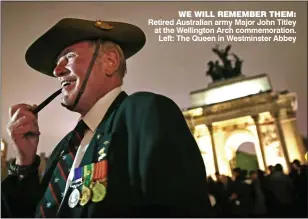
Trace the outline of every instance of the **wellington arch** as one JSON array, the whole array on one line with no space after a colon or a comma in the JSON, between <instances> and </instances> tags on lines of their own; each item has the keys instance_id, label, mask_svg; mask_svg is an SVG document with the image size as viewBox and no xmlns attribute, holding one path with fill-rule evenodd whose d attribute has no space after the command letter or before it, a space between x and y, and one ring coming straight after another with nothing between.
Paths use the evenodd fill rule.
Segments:
<instances>
[{"instance_id":1,"label":"wellington arch","mask_svg":"<svg viewBox=\"0 0 308 219\"><path fill-rule=\"evenodd\" d=\"M190 96L192 104L190 108L182 110L186 121L198 144L207 170L207 175L214 175L217 170L220 174L231 175L232 168L236 167L236 156L239 146L246 142L251 143L254 147L258 168L262 170L266 171L268 166L280 163L286 173L290 171L290 164L295 158L305 164L304 156L306 152L296 123L297 97L295 93L286 91L278 92L273 90L270 80L267 74L263 74L250 77L242 75L229 79L214 82L209 84L207 88L200 90L191 92Z\"/></svg>"}]
</instances>

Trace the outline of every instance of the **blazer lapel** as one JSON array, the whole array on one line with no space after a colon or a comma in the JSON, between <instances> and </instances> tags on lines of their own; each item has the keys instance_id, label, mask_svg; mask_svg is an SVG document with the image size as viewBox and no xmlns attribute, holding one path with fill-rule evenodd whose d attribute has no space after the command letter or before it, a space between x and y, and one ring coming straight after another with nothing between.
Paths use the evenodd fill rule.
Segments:
<instances>
[{"instance_id":1,"label":"blazer lapel","mask_svg":"<svg viewBox=\"0 0 308 219\"><path fill-rule=\"evenodd\" d=\"M97 145L102 145L102 143L107 146L108 146L111 141L111 128L116 111L116 110L123 101L128 95L123 91L122 91L113 102L111 105L108 109L104 117L98 126L98 127L93 137L81 162L80 166L82 166L95 162L97 162L99 157L95 156L95 152L98 151Z\"/></svg>"}]
</instances>

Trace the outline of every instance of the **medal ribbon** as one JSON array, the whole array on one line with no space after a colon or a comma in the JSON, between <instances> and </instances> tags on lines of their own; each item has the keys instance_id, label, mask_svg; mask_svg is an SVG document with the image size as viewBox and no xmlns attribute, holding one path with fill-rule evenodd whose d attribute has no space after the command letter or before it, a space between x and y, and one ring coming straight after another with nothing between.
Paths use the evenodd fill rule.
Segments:
<instances>
[{"instance_id":1,"label":"medal ribbon","mask_svg":"<svg viewBox=\"0 0 308 219\"><path fill-rule=\"evenodd\" d=\"M69 186L72 188L77 188L81 186L82 184L82 168L78 167L80 168L75 168L74 171L74 177L72 181L72 184Z\"/></svg>"},{"instance_id":2,"label":"medal ribbon","mask_svg":"<svg viewBox=\"0 0 308 219\"><path fill-rule=\"evenodd\" d=\"M73 182L78 182L82 180L82 167L78 167L80 168L76 168L74 171L74 177Z\"/></svg>"},{"instance_id":3,"label":"medal ribbon","mask_svg":"<svg viewBox=\"0 0 308 219\"><path fill-rule=\"evenodd\" d=\"M94 173L93 177L93 181L102 180L104 180L106 178L107 174L107 160L102 160L104 161L101 161L97 163L95 163Z\"/></svg>"},{"instance_id":4,"label":"medal ribbon","mask_svg":"<svg viewBox=\"0 0 308 219\"><path fill-rule=\"evenodd\" d=\"M89 186L92 181L94 173L94 165L93 163L88 165L87 165L83 167L83 174L84 182L84 186L89 187Z\"/></svg>"}]
</instances>

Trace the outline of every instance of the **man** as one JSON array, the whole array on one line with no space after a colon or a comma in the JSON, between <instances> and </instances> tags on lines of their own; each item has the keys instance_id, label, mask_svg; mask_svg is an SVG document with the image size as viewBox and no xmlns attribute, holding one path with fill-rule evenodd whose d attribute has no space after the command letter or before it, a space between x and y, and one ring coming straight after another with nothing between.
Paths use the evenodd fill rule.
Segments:
<instances>
[{"instance_id":1,"label":"man","mask_svg":"<svg viewBox=\"0 0 308 219\"><path fill-rule=\"evenodd\" d=\"M294 210L295 208L294 213L295 214L299 217L306 217L308 216L307 207L307 189L308 185L307 180L308 179L306 165L301 165L300 161L296 159L291 163L291 172L290 170L289 176L293 183L294 189Z\"/></svg>"},{"instance_id":2,"label":"man","mask_svg":"<svg viewBox=\"0 0 308 219\"><path fill-rule=\"evenodd\" d=\"M252 181L251 185L252 191L253 207L252 212L252 216L255 217L265 217L267 212L265 201L265 196L263 192L261 183L262 183L258 175L258 170L251 170L250 173L250 178Z\"/></svg>"},{"instance_id":3,"label":"man","mask_svg":"<svg viewBox=\"0 0 308 219\"><path fill-rule=\"evenodd\" d=\"M248 217L251 211L252 205L252 192L249 184L246 183L245 180L246 177L245 172L243 169L237 167L232 170L233 180L230 186L230 190L231 195L229 199L231 203L231 211L232 217Z\"/></svg>"},{"instance_id":4,"label":"man","mask_svg":"<svg viewBox=\"0 0 308 219\"><path fill-rule=\"evenodd\" d=\"M290 180L289 176L283 173L283 169L282 165L279 163L274 166L274 172L270 175L268 183L268 187L272 196L272 200L271 205L269 209L270 213L270 216L279 217L292 217L292 209L294 201L294 186L291 179Z\"/></svg>"},{"instance_id":5,"label":"man","mask_svg":"<svg viewBox=\"0 0 308 219\"><path fill-rule=\"evenodd\" d=\"M42 182L39 183L37 171L39 160L36 154L40 134L37 119L37 115L33 113L34 106L19 104L10 108L10 121L7 128L12 140L12 144L16 152L16 159L10 166L10 175L2 184L2 205L9 216L18 217L167 217L203 217L209 215L210 208L207 189L204 180L206 176L205 169L198 147L188 128L181 112L177 105L167 97L147 92L141 92L128 96L121 88L126 70L126 60L140 50L145 45L145 36L142 30L131 24L115 22L92 21L77 19L63 19L32 44L26 54L26 61L34 69L44 74L58 78L62 86L62 105L72 111L80 113L81 117L75 129L66 136L56 147L50 156Z\"/></svg>"}]
</instances>

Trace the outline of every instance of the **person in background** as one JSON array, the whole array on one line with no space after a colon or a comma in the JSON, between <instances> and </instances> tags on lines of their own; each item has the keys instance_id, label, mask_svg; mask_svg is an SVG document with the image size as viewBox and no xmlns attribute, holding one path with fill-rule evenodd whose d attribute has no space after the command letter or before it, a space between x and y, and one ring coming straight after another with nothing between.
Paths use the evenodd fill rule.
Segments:
<instances>
[{"instance_id":1,"label":"person in background","mask_svg":"<svg viewBox=\"0 0 308 219\"><path fill-rule=\"evenodd\" d=\"M283 173L283 169L281 164L276 164L274 168L274 172L269 176L268 187L272 195L271 205L272 205L270 209L272 211L271 216L276 217L291 217L292 215L292 209L294 201L294 187L292 181L288 176Z\"/></svg>"},{"instance_id":2,"label":"person in background","mask_svg":"<svg viewBox=\"0 0 308 219\"><path fill-rule=\"evenodd\" d=\"M307 189L308 183L307 181L308 177L307 173L307 169L305 169L305 165L301 165L300 161L298 160L294 160L291 164L291 170L289 174L294 186L294 194L295 198L294 203L294 210L295 216L300 217L306 217L308 216L307 205Z\"/></svg>"},{"instance_id":3,"label":"person in background","mask_svg":"<svg viewBox=\"0 0 308 219\"><path fill-rule=\"evenodd\" d=\"M245 175L246 171L244 171L240 168L236 168L232 169L233 181L230 187L230 194L229 201L230 199L232 205L231 210L232 217L249 217L253 206L252 201L252 190L250 186L250 185L245 182L246 177Z\"/></svg>"},{"instance_id":4,"label":"person in background","mask_svg":"<svg viewBox=\"0 0 308 219\"><path fill-rule=\"evenodd\" d=\"M267 214L267 212L265 200L265 196L262 189L261 182L259 178L258 173L257 171L250 171L250 177L252 181L251 186L252 187L253 207L251 215L254 217L265 217Z\"/></svg>"}]
</instances>

